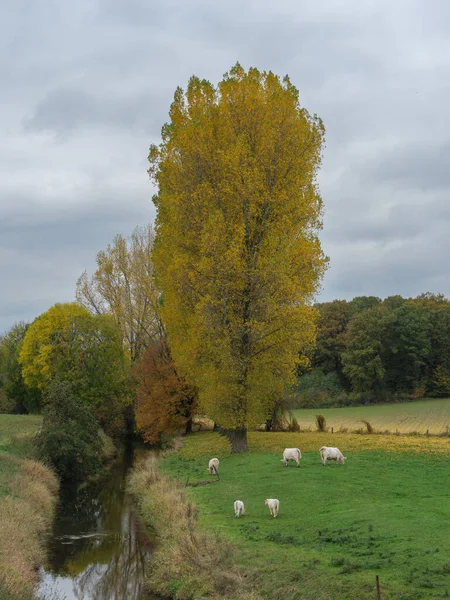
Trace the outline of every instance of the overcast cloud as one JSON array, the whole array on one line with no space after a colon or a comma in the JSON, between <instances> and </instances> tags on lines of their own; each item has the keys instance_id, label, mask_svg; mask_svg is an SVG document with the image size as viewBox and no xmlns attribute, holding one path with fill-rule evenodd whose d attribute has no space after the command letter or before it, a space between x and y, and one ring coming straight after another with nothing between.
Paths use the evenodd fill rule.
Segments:
<instances>
[{"instance_id":1,"label":"overcast cloud","mask_svg":"<svg viewBox=\"0 0 450 600\"><path fill-rule=\"evenodd\" d=\"M367 295L414 295L426 291L450 293L450 8L446 0L322 0L268 0L213 2L206 0L79 0L75 2L12 0L0 5L1 91L0 140L0 333L19 320L31 320L55 302L73 301L76 280L83 270L93 271L96 254L119 232L128 235L135 226L154 219L153 190L146 173L148 146L158 140L176 85L184 86L192 73L215 82L236 62L290 76L306 109L321 116L328 132L320 183L325 209L322 245L331 262L319 300Z\"/></svg>"}]
</instances>

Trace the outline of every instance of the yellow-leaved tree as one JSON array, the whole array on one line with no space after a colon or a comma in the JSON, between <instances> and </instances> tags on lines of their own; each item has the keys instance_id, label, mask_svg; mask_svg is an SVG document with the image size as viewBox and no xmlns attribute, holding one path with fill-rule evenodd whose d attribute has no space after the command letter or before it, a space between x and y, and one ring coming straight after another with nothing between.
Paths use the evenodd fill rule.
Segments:
<instances>
[{"instance_id":1,"label":"yellow-leaved tree","mask_svg":"<svg viewBox=\"0 0 450 600\"><path fill-rule=\"evenodd\" d=\"M110 433L118 433L122 427L122 414L130 402L129 381L130 355L125 351L120 330L111 315L93 315L85 308L75 303L56 304L42 314L28 327L24 337L19 356L24 383L31 388L36 388L44 393L43 402L47 403L47 393L56 380L63 380L70 383L72 391L87 405L93 409L101 425Z\"/></svg>"},{"instance_id":2,"label":"yellow-leaved tree","mask_svg":"<svg viewBox=\"0 0 450 600\"><path fill-rule=\"evenodd\" d=\"M121 329L125 343L127 344L132 362L139 360L148 347L160 341L165 336L158 312L158 303L160 292L155 285L152 256L154 234L152 225L137 226L130 237L126 238L119 234L114 238L113 244L97 254L97 269L91 277L84 271L77 281L76 294L77 301L94 314L111 314Z\"/></svg>"},{"instance_id":3,"label":"yellow-leaved tree","mask_svg":"<svg viewBox=\"0 0 450 600\"><path fill-rule=\"evenodd\" d=\"M162 316L177 369L198 388L200 407L218 424L229 438L234 452L247 451L247 428L262 423L292 377L302 348L314 341L316 313L312 303L326 265L318 237L321 221L322 203L316 182L325 130L321 120L300 106L298 92L288 78L250 68L247 72L237 63L216 87L207 81L192 77L185 92L178 87L170 111L170 121L162 129L162 144L149 148L150 175L159 188L154 200L157 211L154 261L158 283L163 293Z\"/></svg>"}]
</instances>

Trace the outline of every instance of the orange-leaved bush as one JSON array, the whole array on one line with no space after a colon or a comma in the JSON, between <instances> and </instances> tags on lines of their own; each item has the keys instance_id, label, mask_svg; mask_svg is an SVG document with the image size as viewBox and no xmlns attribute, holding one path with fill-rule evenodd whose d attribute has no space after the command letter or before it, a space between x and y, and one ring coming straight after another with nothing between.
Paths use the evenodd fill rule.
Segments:
<instances>
[{"instance_id":1,"label":"orange-leaved bush","mask_svg":"<svg viewBox=\"0 0 450 600\"><path fill-rule=\"evenodd\" d=\"M183 429L187 432L191 429L193 412L195 407L196 395L195 388L178 375L166 341L162 340L148 348L135 368L135 377L137 382L136 395L136 422L143 435L144 440L150 443L158 443L164 434L171 434Z\"/></svg>"}]
</instances>

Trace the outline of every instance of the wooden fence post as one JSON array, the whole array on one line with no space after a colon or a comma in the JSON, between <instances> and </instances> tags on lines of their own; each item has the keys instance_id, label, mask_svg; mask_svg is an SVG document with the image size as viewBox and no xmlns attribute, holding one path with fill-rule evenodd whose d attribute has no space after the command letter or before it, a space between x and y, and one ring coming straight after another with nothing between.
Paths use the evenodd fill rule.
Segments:
<instances>
[{"instance_id":1,"label":"wooden fence post","mask_svg":"<svg viewBox=\"0 0 450 600\"><path fill-rule=\"evenodd\" d=\"M376 582L377 596L377 600L381 600L381 595L379 581L379 577L380 576L376 575Z\"/></svg>"},{"instance_id":2,"label":"wooden fence post","mask_svg":"<svg viewBox=\"0 0 450 600\"><path fill-rule=\"evenodd\" d=\"M331 427L331 433L334 433L333 427Z\"/></svg>"}]
</instances>

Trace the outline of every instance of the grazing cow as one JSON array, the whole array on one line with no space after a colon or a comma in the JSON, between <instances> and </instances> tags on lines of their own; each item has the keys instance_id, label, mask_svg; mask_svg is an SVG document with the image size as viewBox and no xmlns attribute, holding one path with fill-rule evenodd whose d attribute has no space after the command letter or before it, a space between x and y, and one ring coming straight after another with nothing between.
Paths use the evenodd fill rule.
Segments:
<instances>
[{"instance_id":1,"label":"grazing cow","mask_svg":"<svg viewBox=\"0 0 450 600\"><path fill-rule=\"evenodd\" d=\"M277 499L266 499L265 501L265 505L269 506L270 514L275 518L276 518L278 514L279 508L279 500Z\"/></svg>"},{"instance_id":2,"label":"grazing cow","mask_svg":"<svg viewBox=\"0 0 450 600\"><path fill-rule=\"evenodd\" d=\"M299 463L302 456L301 453L300 449L296 448L286 448L283 453L283 457L281 460L287 468L288 464L288 461L292 460L296 462L297 463L297 467L299 467Z\"/></svg>"},{"instance_id":3,"label":"grazing cow","mask_svg":"<svg viewBox=\"0 0 450 600\"><path fill-rule=\"evenodd\" d=\"M218 458L212 458L209 462L208 469L210 474L218 474L219 460Z\"/></svg>"},{"instance_id":4,"label":"grazing cow","mask_svg":"<svg viewBox=\"0 0 450 600\"><path fill-rule=\"evenodd\" d=\"M322 446L320 449L320 454L323 466L325 466L328 460L334 460L343 464L346 459L338 448Z\"/></svg>"},{"instance_id":5,"label":"grazing cow","mask_svg":"<svg viewBox=\"0 0 450 600\"><path fill-rule=\"evenodd\" d=\"M241 516L239 515L245 515L244 503L242 501L238 500L237 499L234 503L234 507L235 517L237 518Z\"/></svg>"}]
</instances>

